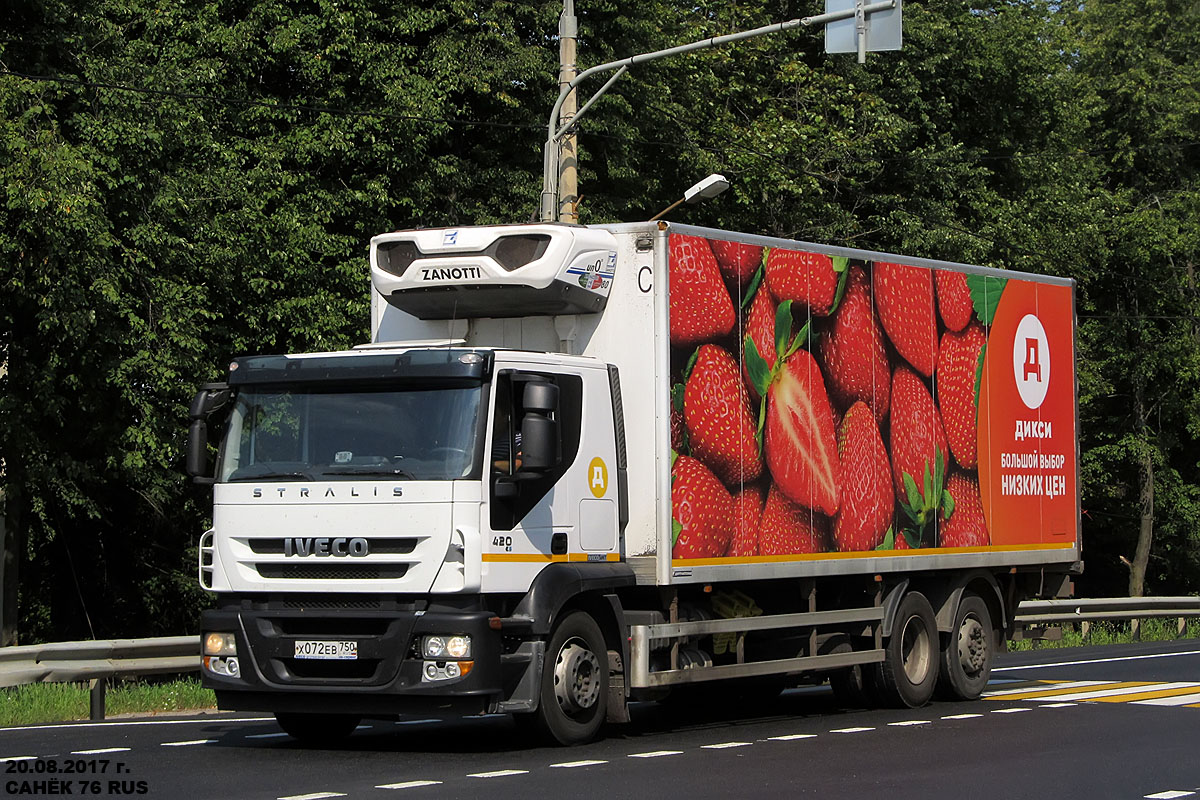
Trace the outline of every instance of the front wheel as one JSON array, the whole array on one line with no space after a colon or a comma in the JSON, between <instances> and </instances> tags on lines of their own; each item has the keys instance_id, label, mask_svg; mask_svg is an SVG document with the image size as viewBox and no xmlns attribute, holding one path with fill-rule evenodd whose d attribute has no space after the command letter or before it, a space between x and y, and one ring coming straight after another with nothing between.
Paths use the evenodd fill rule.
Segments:
<instances>
[{"instance_id":1,"label":"front wheel","mask_svg":"<svg viewBox=\"0 0 1200 800\"><path fill-rule=\"evenodd\" d=\"M963 595L956 611L954 624L941 655L941 670L938 680L938 694L949 699L974 700L981 695L988 682L995 649L995 634L987 605L979 595L969 593Z\"/></svg>"},{"instance_id":2,"label":"front wheel","mask_svg":"<svg viewBox=\"0 0 1200 800\"><path fill-rule=\"evenodd\" d=\"M891 635L885 646L885 659L881 666L881 689L884 698L890 705L913 708L924 706L932 698L938 674L939 639L933 609L925 596L918 592L911 592L903 597L896 612Z\"/></svg>"},{"instance_id":3,"label":"front wheel","mask_svg":"<svg viewBox=\"0 0 1200 800\"><path fill-rule=\"evenodd\" d=\"M585 743L594 739L605 721L608 690L608 653L601 630L592 617L584 612L576 611L567 614L557 625L548 644L541 682L537 719L539 727L553 742L567 746Z\"/></svg>"},{"instance_id":4,"label":"front wheel","mask_svg":"<svg viewBox=\"0 0 1200 800\"><path fill-rule=\"evenodd\" d=\"M333 744L349 736L357 727L362 718L357 716L332 714L287 713L278 712L274 715L280 727L291 736L307 744Z\"/></svg>"}]
</instances>

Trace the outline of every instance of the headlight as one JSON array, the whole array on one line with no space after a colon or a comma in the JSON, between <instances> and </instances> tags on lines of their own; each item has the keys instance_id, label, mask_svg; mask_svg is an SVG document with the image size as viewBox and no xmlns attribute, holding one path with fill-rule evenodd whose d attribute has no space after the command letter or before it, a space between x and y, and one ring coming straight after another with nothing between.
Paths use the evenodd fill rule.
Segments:
<instances>
[{"instance_id":1,"label":"headlight","mask_svg":"<svg viewBox=\"0 0 1200 800\"><path fill-rule=\"evenodd\" d=\"M422 644L422 653L424 658L431 659L444 659L449 658L462 659L471 657L471 641L469 636L463 635L433 635L424 637Z\"/></svg>"},{"instance_id":2,"label":"headlight","mask_svg":"<svg viewBox=\"0 0 1200 800\"><path fill-rule=\"evenodd\" d=\"M231 633L214 633L205 634L203 641L203 654L210 656L229 656L237 654L235 636Z\"/></svg>"}]
</instances>

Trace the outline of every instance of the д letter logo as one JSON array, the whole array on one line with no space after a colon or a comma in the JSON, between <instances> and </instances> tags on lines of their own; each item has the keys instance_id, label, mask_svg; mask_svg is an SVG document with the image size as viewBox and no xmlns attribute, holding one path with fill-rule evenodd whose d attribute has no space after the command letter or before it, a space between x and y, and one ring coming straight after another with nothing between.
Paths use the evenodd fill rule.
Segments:
<instances>
[{"instance_id":1,"label":"\u0434 letter logo","mask_svg":"<svg viewBox=\"0 0 1200 800\"><path fill-rule=\"evenodd\" d=\"M599 498L603 498L607 491L608 481L607 467L600 457L596 457L591 460L588 470L588 481L590 490L594 497Z\"/></svg>"},{"instance_id":2,"label":"\u0434 letter logo","mask_svg":"<svg viewBox=\"0 0 1200 800\"><path fill-rule=\"evenodd\" d=\"M1038 409L1045 399L1049 385L1051 362L1047 333L1038 318L1031 313L1023 317L1018 325L1014 339L1013 350L1013 360L1014 374L1019 395L1026 406L1031 409Z\"/></svg>"}]
</instances>

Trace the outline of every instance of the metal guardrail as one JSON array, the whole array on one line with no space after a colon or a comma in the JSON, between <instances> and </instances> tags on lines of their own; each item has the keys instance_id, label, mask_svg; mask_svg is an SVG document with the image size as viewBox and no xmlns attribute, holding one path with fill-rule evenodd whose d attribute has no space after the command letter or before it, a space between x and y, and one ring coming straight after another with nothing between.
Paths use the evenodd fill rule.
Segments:
<instances>
[{"instance_id":1,"label":"metal guardrail","mask_svg":"<svg viewBox=\"0 0 1200 800\"><path fill-rule=\"evenodd\" d=\"M190 672L200 670L200 636L191 636L65 642L0 648L0 688L38 682L91 682L91 719L103 719L106 680L117 677ZM1135 626L1145 618L1177 618L1179 633L1183 632L1188 618L1200 617L1200 597L1173 597L1083 598L1027 601L1020 603L1014 620L1019 627L1037 629L1060 623L1078 622L1086 626L1098 620L1132 620Z\"/></svg>"},{"instance_id":2,"label":"metal guardrail","mask_svg":"<svg viewBox=\"0 0 1200 800\"><path fill-rule=\"evenodd\" d=\"M116 677L189 672L200 670L200 636L194 635L169 637L65 642L0 648L0 688L39 682L90 682L90 719L103 720L107 680Z\"/></svg>"}]
</instances>

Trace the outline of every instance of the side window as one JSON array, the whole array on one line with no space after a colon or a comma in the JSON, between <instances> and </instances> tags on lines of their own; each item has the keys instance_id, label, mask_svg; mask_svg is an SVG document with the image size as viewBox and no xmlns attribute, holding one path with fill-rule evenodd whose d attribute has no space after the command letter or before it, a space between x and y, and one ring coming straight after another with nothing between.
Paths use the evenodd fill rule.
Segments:
<instances>
[{"instance_id":1,"label":"side window","mask_svg":"<svg viewBox=\"0 0 1200 800\"><path fill-rule=\"evenodd\" d=\"M525 372L505 370L496 377L496 405L493 418L492 449L489 454L490 468L491 526L493 530L511 530L550 492L569 468L577 456L581 435L582 379L576 375ZM532 380L554 383L559 389L558 409L554 417L557 424L559 457L557 465L544 472L522 471L521 424L525 413L521 402L526 384Z\"/></svg>"}]
</instances>

